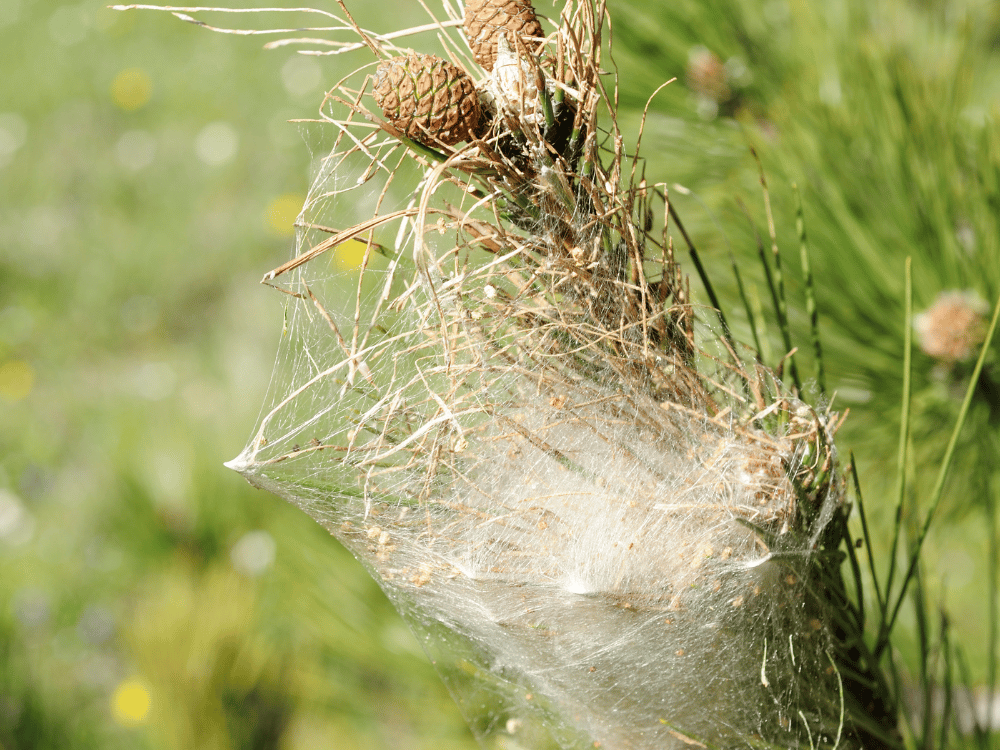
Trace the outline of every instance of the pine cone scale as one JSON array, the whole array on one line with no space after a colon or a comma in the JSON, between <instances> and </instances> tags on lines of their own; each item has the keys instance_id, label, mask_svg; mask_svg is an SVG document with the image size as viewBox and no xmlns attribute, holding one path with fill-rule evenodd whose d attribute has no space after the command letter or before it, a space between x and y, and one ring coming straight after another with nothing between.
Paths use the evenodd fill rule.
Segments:
<instances>
[{"instance_id":1,"label":"pine cone scale","mask_svg":"<svg viewBox=\"0 0 1000 750\"><path fill-rule=\"evenodd\" d=\"M467 0L465 11L465 31L476 61L488 71L492 71L497 55L497 38L502 33L506 34L508 44L513 48L516 44L515 38L526 39L544 37L543 31L529 0Z\"/></svg>"},{"instance_id":2,"label":"pine cone scale","mask_svg":"<svg viewBox=\"0 0 1000 750\"><path fill-rule=\"evenodd\" d=\"M387 119L408 137L420 141L436 140L449 145L474 138L478 131L482 114L477 93L472 79L454 64L433 55L412 53L407 56L383 61L379 66L375 75L373 96Z\"/></svg>"}]
</instances>

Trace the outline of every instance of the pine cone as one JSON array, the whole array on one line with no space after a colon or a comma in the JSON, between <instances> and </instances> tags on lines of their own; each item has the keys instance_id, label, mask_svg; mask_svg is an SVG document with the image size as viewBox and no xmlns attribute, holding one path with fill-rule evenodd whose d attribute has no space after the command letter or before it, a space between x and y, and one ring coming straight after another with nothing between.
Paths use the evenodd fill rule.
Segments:
<instances>
[{"instance_id":1,"label":"pine cone","mask_svg":"<svg viewBox=\"0 0 1000 750\"><path fill-rule=\"evenodd\" d=\"M521 37L542 37L544 34L529 0L466 0L465 17L465 31L476 61L488 71L492 71L497 55L497 36L505 30ZM516 49L516 40L508 33L507 40L512 49Z\"/></svg>"},{"instance_id":2,"label":"pine cone","mask_svg":"<svg viewBox=\"0 0 1000 750\"><path fill-rule=\"evenodd\" d=\"M471 78L456 66L441 58L428 54L411 53L407 56L384 61L377 67L373 96L388 120L408 137L423 142L436 140L449 145L473 138L478 131L482 115L477 92Z\"/></svg>"}]
</instances>

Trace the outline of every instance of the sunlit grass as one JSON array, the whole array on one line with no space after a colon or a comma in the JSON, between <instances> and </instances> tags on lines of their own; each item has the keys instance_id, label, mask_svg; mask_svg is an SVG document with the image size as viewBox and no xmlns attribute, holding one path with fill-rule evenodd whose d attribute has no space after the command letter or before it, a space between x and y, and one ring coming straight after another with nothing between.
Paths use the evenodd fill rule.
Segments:
<instances>
[{"instance_id":1,"label":"sunlit grass","mask_svg":"<svg viewBox=\"0 0 1000 750\"><path fill-rule=\"evenodd\" d=\"M302 71L282 72L293 51L263 52L258 40L225 39L163 17L114 13L100 6L74 7L71 19L59 3L18 3L0 13L0 63L8 73L0 84L0 571L0 745L6 750L54 748L247 747L470 748L473 741L431 666L366 573L314 523L273 497L255 491L221 465L236 453L267 384L281 325L281 302L256 281L291 252L291 227L308 184L309 152L291 119L314 116L323 90L292 97L285 80L298 84ZM171 740L171 726L195 727L187 745ZM273 560L260 555L261 529L273 542ZM335 75L335 66L322 63L319 83ZM168 593L192 591L187 605ZM180 649L182 635L198 647ZM248 661L224 664L235 653Z\"/></svg>"}]
</instances>

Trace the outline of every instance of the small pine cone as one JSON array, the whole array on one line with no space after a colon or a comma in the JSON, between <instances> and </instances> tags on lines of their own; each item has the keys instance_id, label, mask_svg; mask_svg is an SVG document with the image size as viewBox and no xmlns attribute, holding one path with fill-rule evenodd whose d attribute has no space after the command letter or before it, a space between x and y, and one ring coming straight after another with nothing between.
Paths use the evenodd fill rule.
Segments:
<instances>
[{"instance_id":1,"label":"small pine cone","mask_svg":"<svg viewBox=\"0 0 1000 750\"><path fill-rule=\"evenodd\" d=\"M465 15L465 31L476 61L488 71L492 71L497 55L497 36L504 31L509 31L523 38L536 38L544 36L541 26L538 21L530 0L466 0ZM516 40L509 34L507 40L512 49L516 49Z\"/></svg>"},{"instance_id":2,"label":"small pine cone","mask_svg":"<svg viewBox=\"0 0 1000 750\"><path fill-rule=\"evenodd\" d=\"M449 146L476 136L483 115L473 80L456 66L441 58L428 54L411 53L405 57L397 57L380 63L375 74L374 97L387 119L408 137L420 141L437 140Z\"/></svg>"}]
</instances>

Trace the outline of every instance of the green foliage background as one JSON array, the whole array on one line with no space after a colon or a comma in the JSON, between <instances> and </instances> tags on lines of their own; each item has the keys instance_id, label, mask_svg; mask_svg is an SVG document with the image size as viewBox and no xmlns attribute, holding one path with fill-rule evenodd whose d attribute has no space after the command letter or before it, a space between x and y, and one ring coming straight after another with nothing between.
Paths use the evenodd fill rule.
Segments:
<instances>
[{"instance_id":1,"label":"green foliage background","mask_svg":"<svg viewBox=\"0 0 1000 750\"><path fill-rule=\"evenodd\" d=\"M0 748L472 748L470 734L417 644L364 571L311 520L221 467L242 448L263 398L282 321L281 297L256 282L290 252L289 210L307 189L310 152L289 118L310 117L347 60L297 58L289 48L264 52L259 37L222 37L155 13L116 13L96 3L8 0L0 24L0 258ZM842 438L860 455L878 540L889 535L901 382L903 258L914 257L916 308L924 309L941 289L971 287L991 302L1000 291L1000 111L1000 14L993 3L932 1L679 0L669 3L616 0L611 7L627 143L633 141L647 96L666 78L679 77L652 104L643 143L649 178L684 184L675 201L718 280L726 277L733 250L755 298L764 298L752 230L735 203L740 198L766 236L757 171L746 147L756 145L769 175L781 248L797 259L792 180L801 186L812 249L830 383L853 410ZM981 584L991 570L987 547L998 483L997 406L987 390L976 402L925 576L936 596L950 576L947 603L960 613L955 630L972 655L976 683L986 679L987 632ZM955 413L961 376L917 355L911 494L928 483ZM696 44L751 70L718 117L705 118L683 75ZM351 3L362 24L386 30L424 21L418 4ZM151 702L141 719L114 708L126 685L138 685ZM791 299L803 299L797 263L786 259ZM239 558L249 540L258 542L257 570ZM735 286L719 281L722 294L738 309ZM733 324L747 339L747 320L734 313ZM800 334L809 326L800 310L792 320ZM773 320L769 346L780 348Z\"/></svg>"},{"instance_id":2,"label":"green foliage background","mask_svg":"<svg viewBox=\"0 0 1000 750\"><path fill-rule=\"evenodd\" d=\"M263 52L261 38L223 37L154 13L117 13L97 3L23 2L0 12L0 113L8 147L0 171L0 368L0 482L7 508L22 509L0 542L0 748L470 748L475 743L415 640L359 565L307 517L221 466L244 446L266 389L282 321L281 299L256 282L291 251L290 224L308 186L309 151L291 117L312 117L338 68L324 60L312 67L284 69L294 52ZM264 529L274 542L274 563L256 576L233 564L232 551L244 534ZM148 715L134 723L114 710L116 690L136 679L151 697Z\"/></svg>"}]
</instances>

